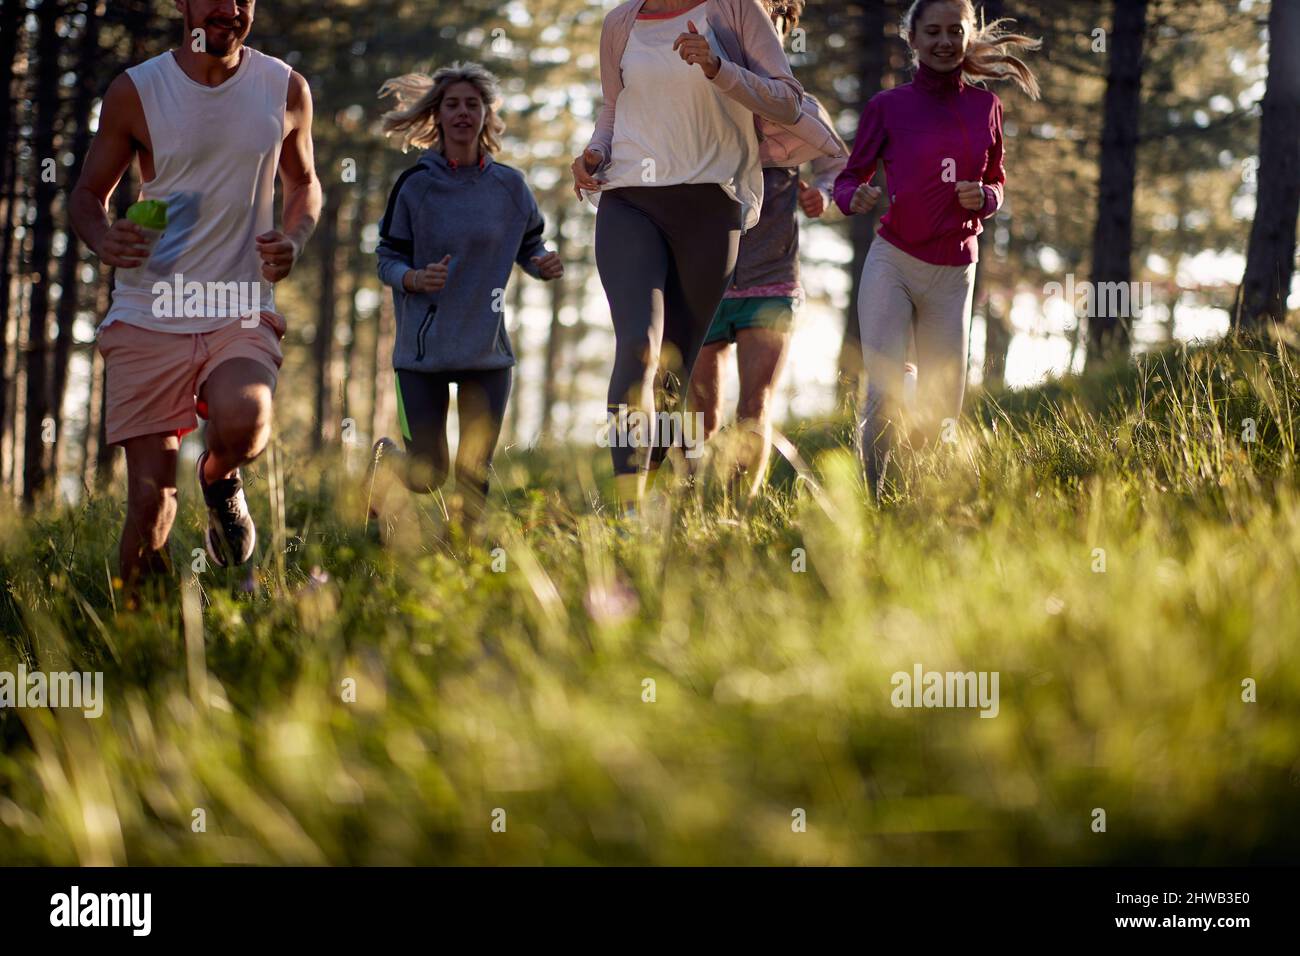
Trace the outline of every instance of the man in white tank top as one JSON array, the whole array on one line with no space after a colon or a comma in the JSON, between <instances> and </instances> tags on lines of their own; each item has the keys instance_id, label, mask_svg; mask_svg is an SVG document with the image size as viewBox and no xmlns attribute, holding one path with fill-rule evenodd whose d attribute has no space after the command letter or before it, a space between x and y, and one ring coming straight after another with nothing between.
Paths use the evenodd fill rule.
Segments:
<instances>
[{"instance_id":1,"label":"man in white tank top","mask_svg":"<svg viewBox=\"0 0 1300 956\"><path fill-rule=\"evenodd\" d=\"M198 461L198 479L210 515L205 540L211 559L220 567L249 561L256 540L238 469L261 454L269 439L284 320L274 310L273 285L290 273L319 217L323 198L314 167L311 133L312 104L307 81L283 62L244 46L254 18L254 0L177 0L186 27L183 45L127 70L112 82L103 99L97 132L70 200L71 221L79 237L116 273L111 306L97 334L105 365L107 441L125 446L128 483L127 515L120 550L120 574L128 604L134 605L144 576L171 572L167 541L176 511L177 462L180 438L205 416L207 448ZM139 163L140 198L167 202L167 226L152 249L142 228L124 218L109 224L108 201L134 157ZM276 171L283 187L282 229L275 229L273 196Z\"/></svg>"}]
</instances>

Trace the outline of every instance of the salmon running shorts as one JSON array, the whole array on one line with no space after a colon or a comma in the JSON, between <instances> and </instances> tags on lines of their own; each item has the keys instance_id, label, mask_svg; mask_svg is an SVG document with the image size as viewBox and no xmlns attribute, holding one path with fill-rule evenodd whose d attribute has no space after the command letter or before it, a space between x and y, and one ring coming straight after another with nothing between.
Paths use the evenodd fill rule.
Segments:
<instances>
[{"instance_id":1,"label":"salmon running shorts","mask_svg":"<svg viewBox=\"0 0 1300 956\"><path fill-rule=\"evenodd\" d=\"M263 310L256 325L245 327L244 320L235 320L220 329L205 333L178 333L149 330L119 320L98 331L97 346L105 365L106 413L106 440L109 445L150 434L174 434L180 437L197 428L199 416L206 418L206 409L198 399L201 388L216 367L234 358L247 358L266 366L275 380L283 360L281 341L287 328L283 316Z\"/></svg>"}]
</instances>

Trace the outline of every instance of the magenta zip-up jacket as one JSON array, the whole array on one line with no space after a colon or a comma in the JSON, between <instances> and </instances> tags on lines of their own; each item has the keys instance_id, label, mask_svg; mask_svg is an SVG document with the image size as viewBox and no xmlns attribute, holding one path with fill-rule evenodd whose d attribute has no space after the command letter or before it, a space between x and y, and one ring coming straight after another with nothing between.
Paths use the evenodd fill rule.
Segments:
<instances>
[{"instance_id":1,"label":"magenta zip-up jacket","mask_svg":"<svg viewBox=\"0 0 1300 956\"><path fill-rule=\"evenodd\" d=\"M982 220L994 215L1002 205L1005 174L1003 162L1002 103L993 92L964 83L959 69L945 75L920 64L913 82L874 95L862 113L850 159L834 183L834 200L847 216L855 189L873 176L883 161L890 204L877 235L916 258L933 265L962 266L978 261L977 237L982 231ZM977 213L960 206L956 195L957 181L981 181L987 202Z\"/></svg>"}]
</instances>

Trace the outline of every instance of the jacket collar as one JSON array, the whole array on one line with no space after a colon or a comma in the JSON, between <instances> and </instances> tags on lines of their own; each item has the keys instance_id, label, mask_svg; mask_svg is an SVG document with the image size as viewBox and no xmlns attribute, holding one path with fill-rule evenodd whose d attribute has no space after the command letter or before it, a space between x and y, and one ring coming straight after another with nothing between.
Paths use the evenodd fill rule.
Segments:
<instances>
[{"instance_id":1,"label":"jacket collar","mask_svg":"<svg viewBox=\"0 0 1300 956\"><path fill-rule=\"evenodd\" d=\"M947 73L941 73L921 63L918 67L912 84L919 89L932 94L940 96L952 93L959 93L967 86L962 78L962 69L959 67Z\"/></svg>"},{"instance_id":2,"label":"jacket collar","mask_svg":"<svg viewBox=\"0 0 1300 956\"><path fill-rule=\"evenodd\" d=\"M439 150L435 148L426 149L421 161L433 167L449 171L455 171L462 168L470 168L461 166L454 161L449 159ZM480 149L480 156L478 167L480 171L487 169L494 161L490 153L484 149Z\"/></svg>"}]
</instances>

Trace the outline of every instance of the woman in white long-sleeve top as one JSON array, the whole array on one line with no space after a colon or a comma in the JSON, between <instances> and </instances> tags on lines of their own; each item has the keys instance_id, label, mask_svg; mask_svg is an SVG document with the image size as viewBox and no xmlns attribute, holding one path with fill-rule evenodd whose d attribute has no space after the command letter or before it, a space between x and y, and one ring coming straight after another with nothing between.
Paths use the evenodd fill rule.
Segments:
<instances>
[{"instance_id":1,"label":"woman in white long-sleeve top","mask_svg":"<svg viewBox=\"0 0 1300 956\"><path fill-rule=\"evenodd\" d=\"M735 266L740 234L757 221L764 194L758 132L799 136L831 150L833 134L803 116L802 89L792 75L779 38L759 0L629 0L606 16L601 37L601 76L604 101L591 143L574 162L575 191L600 199L596 227L596 260L611 310L617 345L607 398L611 422L625 422L631 410L661 421L655 411L680 413L693 364ZM621 432L610 437L617 495L625 510L633 510L644 493L647 472L660 464L673 437L654 429L639 439Z\"/></svg>"}]
</instances>

